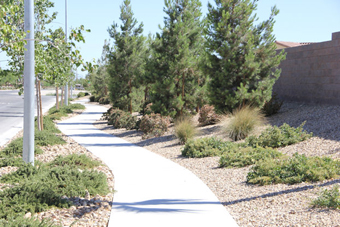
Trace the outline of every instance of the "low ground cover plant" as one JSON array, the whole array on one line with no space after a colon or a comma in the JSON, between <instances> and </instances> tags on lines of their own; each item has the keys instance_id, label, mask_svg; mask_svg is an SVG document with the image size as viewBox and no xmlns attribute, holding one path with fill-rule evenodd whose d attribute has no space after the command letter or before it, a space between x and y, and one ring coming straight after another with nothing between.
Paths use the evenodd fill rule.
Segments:
<instances>
[{"instance_id":1,"label":"low ground cover plant","mask_svg":"<svg viewBox=\"0 0 340 227\"><path fill-rule=\"evenodd\" d=\"M253 184L258 184L262 185L283 183L292 184L304 182L312 182L321 181L327 179L335 178L339 177L340 173L340 162L327 157L308 157L295 153L292 157L288 158L272 159L268 159L257 162L251 169L247 176L247 182Z\"/></svg>"},{"instance_id":2,"label":"low ground cover plant","mask_svg":"<svg viewBox=\"0 0 340 227\"><path fill-rule=\"evenodd\" d=\"M58 110L57 110L55 106L49 109L48 113L49 117L53 120L60 120L62 116L63 117L66 117L68 114L73 113L73 110L78 109L85 109L85 106L81 104L78 103L70 104L70 102L68 106L62 105L61 107L61 104Z\"/></svg>"},{"instance_id":3,"label":"low ground cover plant","mask_svg":"<svg viewBox=\"0 0 340 227\"><path fill-rule=\"evenodd\" d=\"M240 143L236 143L221 141L223 140L213 137L209 137L205 138L201 138L194 140L190 140L187 142L182 150L182 154L184 157L195 158L200 158L214 156L218 156L225 152L227 152L231 150L231 149L238 148L244 146L244 144Z\"/></svg>"},{"instance_id":4,"label":"low ground cover plant","mask_svg":"<svg viewBox=\"0 0 340 227\"><path fill-rule=\"evenodd\" d=\"M116 128L125 128L129 130L136 128L137 117L133 116L128 112L118 109L117 109L111 108L113 109L109 109L108 112L107 118L108 120L108 124L111 125Z\"/></svg>"},{"instance_id":5,"label":"low ground cover plant","mask_svg":"<svg viewBox=\"0 0 340 227\"><path fill-rule=\"evenodd\" d=\"M275 148L287 146L293 144L309 139L314 134L304 131L303 128L305 122L303 122L300 126L296 128L292 127L287 124L286 123L279 127L276 126L267 128L264 132L262 132L260 136L256 137L257 136L252 136L248 137L246 141L247 141L248 145L254 147L258 146L265 147L270 147Z\"/></svg>"},{"instance_id":6,"label":"low ground cover plant","mask_svg":"<svg viewBox=\"0 0 340 227\"><path fill-rule=\"evenodd\" d=\"M76 154L69 154L71 155L63 156L57 156L55 160L52 162L51 163L52 166L70 166L77 167L83 169L87 169L99 166L102 164L98 161L94 160L90 158L84 154L80 155Z\"/></svg>"},{"instance_id":7,"label":"low ground cover plant","mask_svg":"<svg viewBox=\"0 0 340 227\"><path fill-rule=\"evenodd\" d=\"M283 101L279 100L279 97L278 99L277 94L273 94L271 99L267 102L265 102L264 107L263 105L262 110L265 115L266 116L270 116L276 114L280 110L282 105L283 105Z\"/></svg>"},{"instance_id":8,"label":"low ground cover plant","mask_svg":"<svg viewBox=\"0 0 340 227\"><path fill-rule=\"evenodd\" d=\"M185 144L188 140L190 140L197 134L197 130L196 127L193 122L190 118L179 118L175 123L175 135L179 140L181 144Z\"/></svg>"},{"instance_id":9,"label":"low ground cover plant","mask_svg":"<svg viewBox=\"0 0 340 227\"><path fill-rule=\"evenodd\" d=\"M242 108L234 110L230 117L230 119L225 119L223 130L232 140L236 141L244 139L251 133L252 133L255 128L264 124L264 120L263 115L259 109L248 106L243 106Z\"/></svg>"},{"instance_id":10,"label":"low ground cover plant","mask_svg":"<svg viewBox=\"0 0 340 227\"><path fill-rule=\"evenodd\" d=\"M219 161L220 168L221 167L225 167L229 168L234 167L243 167L251 165L261 160L270 159L274 159L283 156L283 154L275 149L269 148L265 148L259 147L255 148L249 147L235 147L226 152L224 152L221 157Z\"/></svg>"},{"instance_id":11,"label":"low ground cover plant","mask_svg":"<svg viewBox=\"0 0 340 227\"><path fill-rule=\"evenodd\" d=\"M1 219L0 222L0 226L9 227L63 227L60 225L54 224L53 221L47 219L43 219L42 221L39 220L35 217L28 218L22 217L18 217L14 218L8 218L7 220Z\"/></svg>"},{"instance_id":12,"label":"low ground cover plant","mask_svg":"<svg viewBox=\"0 0 340 227\"><path fill-rule=\"evenodd\" d=\"M21 156L23 151L23 139L22 137L14 140L10 143L3 149L0 152L0 158L4 158ZM39 147L35 145L35 154L42 154L43 152Z\"/></svg>"},{"instance_id":13,"label":"low ground cover plant","mask_svg":"<svg viewBox=\"0 0 340 227\"><path fill-rule=\"evenodd\" d=\"M47 130L39 131L40 130L35 130L35 141L36 145L43 146L59 144L64 144L66 143L62 138L58 136L54 133L51 132Z\"/></svg>"},{"instance_id":14,"label":"low ground cover plant","mask_svg":"<svg viewBox=\"0 0 340 227\"><path fill-rule=\"evenodd\" d=\"M221 121L221 116L217 114L216 113L214 107L215 106L209 105L205 105L200 109L199 114L199 118L198 120L200 125L202 126L215 124Z\"/></svg>"},{"instance_id":15,"label":"low ground cover plant","mask_svg":"<svg viewBox=\"0 0 340 227\"><path fill-rule=\"evenodd\" d=\"M339 185L335 185L329 190L326 189L321 191L320 195L315 199L311 202L311 205L314 207L327 208L339 209L340 207L340 198Z\"/></svg>"},{"instance_id":16,"label":"low ground cover plant","mask_svg":"<svg viewBox=\"0 0 340 227\"><path fill-rule=\"evenodd\" d=\"M158 137L164 135L168 130L168 128L170 124L170 118L168 117L164 117L159 114L156 114L152 113L149 115L144 115L141 119L139 127L140 130L144 133L143 138Z\"/></svg>"}]
</instances>

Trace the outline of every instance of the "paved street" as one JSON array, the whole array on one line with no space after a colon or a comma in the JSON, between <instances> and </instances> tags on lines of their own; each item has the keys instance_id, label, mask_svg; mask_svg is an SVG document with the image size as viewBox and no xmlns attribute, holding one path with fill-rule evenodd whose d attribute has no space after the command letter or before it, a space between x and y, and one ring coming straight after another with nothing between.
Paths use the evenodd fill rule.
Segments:
<instances>
[{"instance_id":1,"label":"paved street","mask_svg":"<svg viewBox=\"0 0 340 227\"><path fill-rule=\"evenodd\" d=\"M23 128L23 114L24 96L18 96L18 90L1 90L0 93L0 146L4 145L8 141L18 132ZM42 96L43 108L43 112L47 111L51 107L55 104L55 96ZM50 93L54 93L51 90Z\"/></svg>"}]
</instances>

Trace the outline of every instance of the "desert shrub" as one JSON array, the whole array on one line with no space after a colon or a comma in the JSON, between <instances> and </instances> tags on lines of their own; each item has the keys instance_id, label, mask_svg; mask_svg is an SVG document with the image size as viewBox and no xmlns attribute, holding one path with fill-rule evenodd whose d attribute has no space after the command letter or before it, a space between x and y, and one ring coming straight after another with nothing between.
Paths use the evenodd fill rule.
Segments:
<instances>
[{"instance_id":1,"label":"desert shrub","mask_svg":"<svg viewBox=\"0 0 340 227\"><path fill-rule=\"evenodd\" d=\"M113 125L113 127L118 128L134 129L136 126L137 117L133 116L128 112L126 112L122 110L111 108L108 111L109 115L110 114L107 118L108 118L108 123L109 125Z\"/></svg>"},{"instance_id":2,"label":"desert shrub","mask_svg":"<svg viewBox=\"0 0 340 227\"><path fill-rule=\"evenodd\" d=\"M51 163L52 167L53 165L60 166L65 166L65 165L78 167L79 168L84 168L86 169L95 167L101 165L101 164L99 161L93 160L87 156L83 154L82 155L74 154L69 154L71 155L63 156L57 156L55 160L52 162Z\"/></svg>"},{"instance_id":3,"label":"desert shrub","mask_svg":"<svg viewBox=\"0 0 340 227\"><path fill-rule=\"evenodd\" d=\"M95 95L91 95L93 96L90 96L89 100L90 98L90 102L95 102L95 97L96 99Z\"/></svg>"},{"instance_id":4,"label":"desert shrub","mask_svg":"<svg viewBox=\"0 0 340 227\"><path fill-rule=\"evenodd\" d=\"M60 133L60 131L56 126L52 119L48 116L43 116L43 122L44 130L48 131L52 133ZM37 128L37 116L35 119L35 128Z\"/></svg>"},{"instance_id":5,"label":"desert shrub","mask_svg":"<svg viewBox=\"0 0 340 227\"><path fill-rule=\"evenodd\" d=\"M85 106L81 104L77 103L72 104L68 103L70 104L67 106L64 105L59 107L58 111L55 106L49 109L48 113L48 117L52 120L60 120L62 116L63 117L66 117L68 114L73 113L73 110L78 109L85 109Z\"/></svg>"},{"instance_id":6,"label":"desert shrub","mask_svg":"<svg viewBox=\"0 0 340 227\"><path fill-rule=\"evenodd\" d=\"M99 104L104 104L105 105L106 104L110 104L110 100L108 96L104 96L106 97L102 97L98 100L99 102Z\"/></svg>"},{"instance_id":7,"label":"desert shrub","mask_svg":"<svg viewBox=\"0 0 340 227\"><path fill-rule=\"evenodd\" d=\"M236 148L232 149L228 152L223 153L220 159L219 163L220 167L242 167L254 164L259 160L270 159L278 158L278 157L282 156L282 153L274 149L270 148L265 148L259 147L255 148L249 147L244 147L240 148Z\"/></svg>"},{"instance_id":8,"label":"desert shrub","mask_svg":"<svg viewBox=\"0 0 340 227\"><path fill-rule=\"evenodd\" d=\"M201 126L209 125L218 123L221 119L221 116L215 113L214 106L210 105L205 105L200 109L199 114L199 118L198 120Z\"/></svg>"},{"instance_id":9,"label":"desert shrub","mask_svg":"<svg viewBox=\"0 0 340 227\"><path fill-rule=\"evenodd\" d=\"M286 123L279 127L276 126L267 128L259 137L252 136L248 137L246 141L249 145L254 147L258 146L265 147L270 147L275 148L282 147L297 143L305 140L310 138L313 134L312 133L308 133L302 129L305 123L304 121L300 126L296 128L292 127L287 124Z\"/></svg>"},{"instance_id":10,"label":"desert shrub","mask_svg":"<svg viewBox=\"0 0 340 227\"><path fill-rule=\"evenodd\" d=\"M283 101L279 100L277 96L277 94L273 94L272 98L267 102L265 102L264 107L263 105L262 110L265 115L266 116L270 116L276 114L280 109L283 103Z\"/></svg>"},{"instance_id":11,"label":"desert shrub","mask_svg":"<svg viewBox=\"0 0 340 227\"><path fill-rule=\"evenodd\" d=\"M292 157L288 158L274 159L269 160L269 159L257 162L256 166L253 166L247 176L247 182L253 184L257 184L264 185L269 184L286 183L291 184L305 182L312 182L321 181L326 179L337 178L340 173L340 162L327 157L322 158L318 157L308 157L295 153Z\"/></svg>"},{"instance_id":12,"label":"desert shrub","mask_svg":"<svg viewBox=\"0 0 340 227\"><path fill-rule=\"evenodd\" d=\"M181 144L185 144L188 140L192 139L197 133L197 130L194 124L190 118L179 118L175 123L175 135L179 140Z\"/></svg>"},{"instance_id":13,"label":"desert shrub","mask_svg":"<svg viewBox=\"0 0 340 227\"><path fill-rule=\"evenodd\" d=\"M262 125L264 122L263 116L260 111L259 109L248 106L245 106L239 109L235 110L234 110L230 118L231 119L226 119L226 121L224 124L223 130L232 140L236 141L244 139L258 126Z\"/></svg>"},{"instance_id":14,"label":"desert shrub","mask_svg":"<svg viewBox=\"0 0 340 227\"><path fill-rule=\"evenodd\" d=\"M77 95L78 98L86 96L85 95L85 93L83 92L79 92Z\"/></svg>"},{"instance_id":15,"label":"desert shrub","mask_svg":"<svg viewBox=\"0 0 340 227\"><path fill-rule=\"evenodd\" d=\"M23 139L22 137L14 140L3 149L1 150L0 154L0 158L14 157L21 156L22 156L23 150ZM38 148L36 143L35 146L35 151L34 149L35 154L42 154L43 152L39 147Z\"/></svg>"},{"instance_id":16,"label":"desert shrub","mask_svg":"<svg viewBox=\"0 0 340 227\"><path fill-rule=\"evenodd\" d=\"M28 218L22 217L17 217L15 218L9 218L6 220L2 219L1 221L0 219L0 226L7 227L61 227L61 225L55 224L50 220L44 219L41 221L35 217Z\"/></svg>"},{"instance_id":17,"label":"desert shrub","mask_svg":"<svg viewBox=\"0 0 340 227\"><path fill-rule=\"evenodd\" d=\"M328 190L326 189L321 191L320 195L315 199L311 202L312 207L329 208L339 209L340 207L340 198L339 185L335 185L332 189Z\"/></svg>"},{"instance_id":18,"label":"desert shrub","mask_svg":"<svg viewBox=\"0 0 340 227\"><path fill-rule=\"evenodd\" d=\"M182 155L185 157L196 158L200 158L212 156L216 156L220 155L224 152L227 152L232 149L236 147L241 147L245 144L239 143L241 144L238 144L230 142L226 142L214 137L208 137L206 138L201 138L194 140L190 140L187 142L182 150Z\"/></svg>"},{"instance_id":19,"label":"desert shrub","mask_svg":"<svg viewBox=\"0 0 340 227\"><path fill-rule=\"evenodd\" d=\"M36 145L43 146L59 144L65 144L66 142L60 137L56 135L55 134L48 131L42 130L44 131L35 130L35 141Z\"/></svg>"},{"instance_id":20,"label":"desert shrub","mask_svg":"<svg viewBox=\"0 0 340 227\"><path fill-rule=\"evenodd\" d=\"M163 135L168 129L169 124L170 126L170 121L169 117L164 117L159 114L152 114L148 115L144 115L141 120L140 125L140 130L144 133L143 137L145 138L150 137L158 137Z\"/></svg>"},{"instance_id":21,"label":"desert shrub","mask_svg":"<svg viewBox=\"0 0 340 227\"><path fill-rule=\"evenodd\" d=\"M86 93L85 91L84 96L89 96L91 94L87 92Z\"/></svg>"}]
</instances>

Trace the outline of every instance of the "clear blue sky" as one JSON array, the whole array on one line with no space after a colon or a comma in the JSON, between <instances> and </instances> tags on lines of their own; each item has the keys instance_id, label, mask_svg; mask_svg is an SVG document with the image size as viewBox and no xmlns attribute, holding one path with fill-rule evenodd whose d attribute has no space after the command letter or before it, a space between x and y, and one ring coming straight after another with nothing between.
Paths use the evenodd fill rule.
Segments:
<instances>
[{"instance_id":1,"label":"clear blue sky","mask_svg":"<svg viewBox=\"0 0 340 227\"><path fill-rule=\"evenodd\" d=\"M261 21L268 18L272 6L276 5L280 12L276 19L276 23L274 29L274 33L277 40L281 41L304 42L319 42L331 40L331 33L340 31L340 0L259 0L257 14ZM85 35L86 43L79 46L83 56L87 62L94 58L97 59L101 56L104 40L110 38L107 31L108 27L113 24L114 21L119 24L120 8L123 0L93 0L89 1L79 0L68 0L68 27L76 27L82 24L92 32ZM144 23L144 34L155 33L159 31L158 24L163 25L163 18L165 15L163 12L164 0L131 0L132 9L138 21ZM53 24L53 28L64 27L65 17L64 10L65 4L65 0L55 0L55 7L54 11L58 12L58 16ZM201 0L202 4L203 13L207 14L207 8L208 0ZM87 73L81 72L83 76Z\"/></svg>"}]
</instances>

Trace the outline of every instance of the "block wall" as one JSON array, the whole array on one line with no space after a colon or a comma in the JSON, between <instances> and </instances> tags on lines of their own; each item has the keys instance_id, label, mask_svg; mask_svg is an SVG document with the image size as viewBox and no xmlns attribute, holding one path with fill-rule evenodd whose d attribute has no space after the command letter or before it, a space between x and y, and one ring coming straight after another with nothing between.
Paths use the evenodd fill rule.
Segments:
<instances>
[{"instance_id":1,"label":"block wall","mask_svg":"<svg viewBox=\"0 0 340 227\"><path fill-rule=\"evenodd\" d=\"M273 90L278 96L284 100L298 101L319 103L340 104L340 32L332 33L332 40L330 41L295 47L285 49L286 55L286 60L282 61L280 65L281 70L281 76L275 84Z\"/></svg>"}]
</instances>

